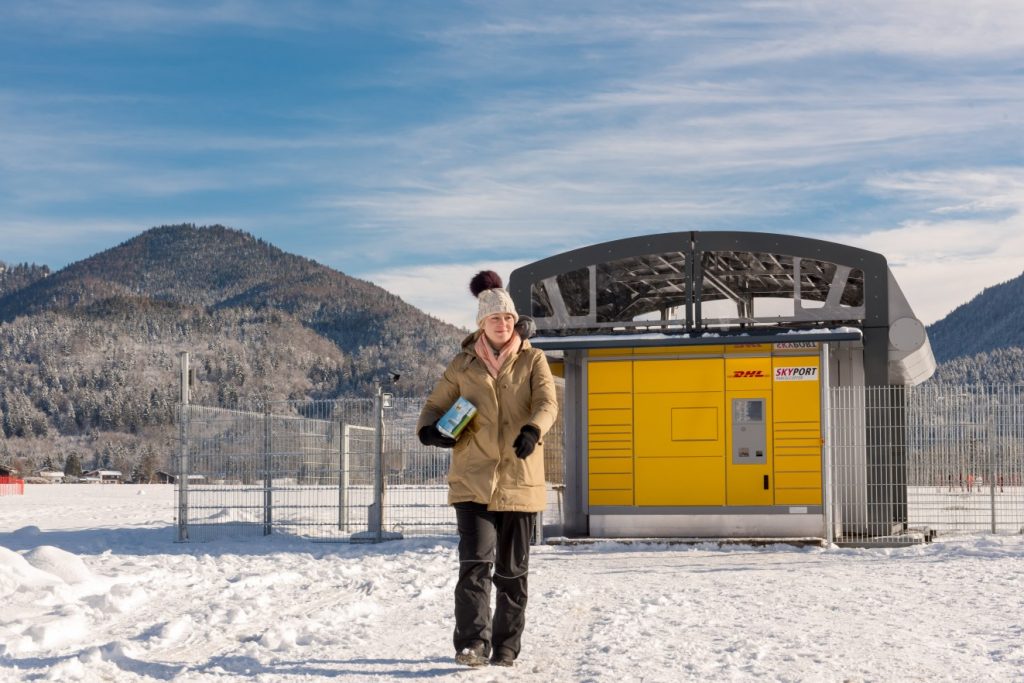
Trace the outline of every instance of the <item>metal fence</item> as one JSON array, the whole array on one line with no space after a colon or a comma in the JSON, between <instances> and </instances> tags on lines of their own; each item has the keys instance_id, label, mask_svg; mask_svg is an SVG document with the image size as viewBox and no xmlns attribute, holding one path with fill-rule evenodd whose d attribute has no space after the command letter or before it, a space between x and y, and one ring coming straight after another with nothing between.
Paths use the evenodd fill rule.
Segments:
<instances>
[{"instance_id":1,"label":"metal fence","mask_svg":"<svg viewBox=\"0 0 1024 683\"><path fill-rule=\"evenodd\" d=\"M179 451L176 456L177 524L178 540L208 540L212 538L286 533L323 541L378 541L398 533L404 536L455 535L455 516L447 502L447 474L451 450L422 446L415 431L424 398L376 398L271 403L248 410L232 410L186 404L179 406ZM543 518L559 524L562 475L562 436L560 423L545 437L545 463L548 476L550 505Z\"/></svg>"},{"instance_id":2,"label":"metal fence","mask_svg":"<svg viewBox=\"0 0 1024 683\"><path fill-rule=\"evenodd\" d=\"M176 460L179 540L199 540L222 536L261 535L283 532L324 541L377 540L387 535L455 535L455 519L447 501L448 450L422 446L414 432L423 398L394 398L389 408L372 399L287 402L236 410L190 405L179 406L180 442ZM1024 533L1024 386L949 386L928 384L916 387L841 387L827 392L823 429L825 461L823 484L827 525L836 541L882 543L909 534ZM563 426L560 419L544 440L549 503L542 519L556 527L562 524Z\"/></svg>"},{"instance_id":3,"label":"metal fence","mask_svg":"<svg viewBox=\"0 0 1024 683\"><path fill-rule=\"evenodd\" d=\"M873 539L879 542L910 531L927 534L1024 533L1024 386L955 386L926 384L916 387L844 387L830 390L829 428L826 433L831 480L831 486L826 485L826 498L830 497L837 540Z\"/></svg>"}]
</instances>

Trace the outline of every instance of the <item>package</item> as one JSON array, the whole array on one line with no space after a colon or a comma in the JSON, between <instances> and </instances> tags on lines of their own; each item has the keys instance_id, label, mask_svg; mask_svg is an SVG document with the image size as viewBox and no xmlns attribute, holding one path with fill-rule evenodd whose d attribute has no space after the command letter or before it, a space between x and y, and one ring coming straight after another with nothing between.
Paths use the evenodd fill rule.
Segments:
<instances>
[{"instance_id":1,"label":"package","mask_svg":"<svg viewBox=\"0 0 1024 683\"><path fill-rule=\"evenodd\" d=\"M458 439L459 435L477 412L476 407L469 401L461 396L440 419L437 424L438 429L443 435Z\"/></svg>"}]
</instances>

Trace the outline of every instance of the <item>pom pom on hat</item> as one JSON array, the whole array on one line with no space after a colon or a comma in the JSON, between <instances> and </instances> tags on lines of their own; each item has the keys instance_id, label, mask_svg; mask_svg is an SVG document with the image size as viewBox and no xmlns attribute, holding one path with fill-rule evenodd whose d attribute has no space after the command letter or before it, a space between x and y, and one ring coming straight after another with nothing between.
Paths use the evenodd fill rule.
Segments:
<instances>
[{"instance_id":1,"label":"pom pom on hat","mask_svg":"<svg viewBox=\"0 0 1024 683\"><path fill-rule=\"evenodd\" d=\"M501 277L494 271L488 270L478 272L471 280L470 283L470 290L475 297L479 297L480 293L486 290L498 288L503 288L503 283Z\"/></svg>"},{"instance_id":2,"label":"pom pom on hat","mask_svg":"<svg viewBox=\"0 0 1024 683\"><path fill-rule=\"evenodd\" d=\"M511 298L507 291L502 288L502 281L499 275L493 271L479 271L470 281L470 290L479 300L477 319L477 324L482 327L483 320L491 315L503 313L511 314L517 322L519 317Z\"/></svg>"}]
</instances>

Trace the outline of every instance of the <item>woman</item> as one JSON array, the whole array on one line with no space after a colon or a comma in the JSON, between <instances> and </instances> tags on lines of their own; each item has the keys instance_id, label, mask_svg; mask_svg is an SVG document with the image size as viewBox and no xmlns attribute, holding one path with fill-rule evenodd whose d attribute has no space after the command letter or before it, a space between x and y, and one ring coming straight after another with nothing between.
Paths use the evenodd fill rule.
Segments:
<instances>
[{"instance_id":1,"label":"woman","mask_svg":"<svg viewBox=\"0 0 1024 683\"><path fill-rule=\"evenodd\" d=\"M449 503L455 507L459 537L459 577L455 592L455 617L454 642L457 663L473 666L492 665L512 666L519 653L525 621L529 548L537 513L547 505L542 438L557 417L557 403L552 376L543 353L535 348L514 329L519 317L498 275L492 271L481 271L471 280L470 289L478 299L477 330L463 341L461 352L451 361L422 410L417 429L423 444L453 449L449 474ZM455 441L438 431L436 422L461 395L477 407L477 413ZM497 591L493 619L490 610L490 583Z\"/></svg>"}]
</instances>

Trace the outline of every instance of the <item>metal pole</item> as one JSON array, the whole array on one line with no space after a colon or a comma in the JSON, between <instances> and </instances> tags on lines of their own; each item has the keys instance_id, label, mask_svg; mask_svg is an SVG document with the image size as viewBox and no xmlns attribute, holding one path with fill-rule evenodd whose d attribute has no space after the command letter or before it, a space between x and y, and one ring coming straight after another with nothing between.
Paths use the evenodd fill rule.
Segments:
<instances>
[{"instance_id":1,"label":"metal pole","mask_svg":"<svg viewBox=\"0 0 1024 683\"><path fill-rule=\"evenodd\" d=\"M263 535L270 535L272 527L272 487L273 483L272 470L272 424L269 404L265 407L264 420L264 521Z\"/></svg>"},{"instance_id":2,"label":"metal pole","mask_svg":"<svg viewBox=\"0 0 1024 683\"><path fill-rule=\"evenodd\" d=\"M375 532L378 542L383 540L383 510L384 488L383 476L384 442L384 433L382 389L381 383L377 381L374 402L374 407L376 422L376 461L375 465L374 514L371 530Z\"/></svg>"},{"instance_id":3,"label":"metal pole","mask_svg":"<svg viewBox=\"0 0 1024 683\"><path fill-rule=\"evenodd\" d=\"M188 528L188 490L190 465L189 460L189 407L190 393L189 380L190 376L189 367L189 352L184 351L179 354L180 363L179 438L179 464L177 476L178 488L178 542L184 542L189 539Z\"/></svg>"},{"instance_id":4,"label":"metal pole","mask_svg":"<svg viewBox=\"0 0 1024 683\"><path fill-rule=\"evenodd\" d=\"M995 534L997 531L996 514L995 493L995 472L996 468L995 457L995 442L993 434L993 426L994 416L991 412L995 409L992 403L992 399L990 396L988 405L989 415L987 421L987 436L989 459L988 477L990 488L990 501L991 533Z\"/></svg>"},{"instance_id":5,"label":"metal pole","mask_svg":"<svg viewBox=\"0 0 1024 683\"><path fill-rule=\"evenodd\" d=\"M349 459L350 439L348 426L341 422L338 423L341 438L339 439L340 449L339 456L338 491L339 501L338 526L339 530L344 530L347 525L347 492L349 484Z\"/></svg>"},{"instance_id":6,"label":"metal pole","mask_svg":"<svg viewBox=\"0 0 1024 683\"><path fill-rule=\"evenodd\" d=\"M834 544L832 461L831 392L830 387L829 352L828 344L823 342L821 346L819 361L820 371L821 413L822 456L823 476L823 494L825 537L828 547Z\"/></svg>"}]
</instances>

